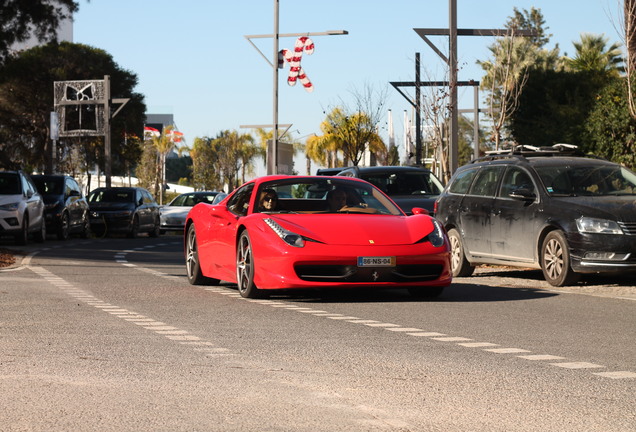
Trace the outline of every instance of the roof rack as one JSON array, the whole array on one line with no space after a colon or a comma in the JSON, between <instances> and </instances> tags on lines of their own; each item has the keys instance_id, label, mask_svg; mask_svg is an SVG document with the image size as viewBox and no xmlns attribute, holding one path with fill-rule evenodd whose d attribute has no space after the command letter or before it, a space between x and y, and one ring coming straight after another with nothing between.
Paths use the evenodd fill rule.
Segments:
<instances>
[{"instance_id":1,"label":"roof rack","mask_svg":"<svg viewBox=\"0 0 636 432\"><path fill-rule=\"evenodd\" d=\"M578 148L578 146L565 143L558 143L551 146L541 146L541 147L526 145L517 145L505 150L486 151L485 156L474 160L472 162L500 159L514 157L520 158L529 157L537 157L562 156L566 155L573 156L585 156Z\"/></svg>"}]
</instances>

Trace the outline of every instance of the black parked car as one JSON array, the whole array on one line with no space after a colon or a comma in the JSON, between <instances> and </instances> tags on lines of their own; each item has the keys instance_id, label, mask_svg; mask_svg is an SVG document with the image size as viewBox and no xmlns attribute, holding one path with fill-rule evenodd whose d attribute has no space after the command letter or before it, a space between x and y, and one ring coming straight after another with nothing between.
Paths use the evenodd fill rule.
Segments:
<instances>
[{"instance_id":1,"label":"black parked car","mask_svg":"<svg viewBox=\"0 0 636 432\"><path fill-rule=\"evenodd\" d=\"M373 184L384 192L407 214L411 214L414 207L424 208L432 214L434 209L434 202L443 189L443 185L435 175L429 170L421 167L403 166L373 166L371 167L350 167L338 169L326 169L317 171L319 175L331 175L355 177L363 179Z\"/></svg>"},{"instance_id":2,"label":"black parked car","mask_svg":"<svg viewBox=\"0 0 636 432\"><path fill-rule=\"evenodd\" d=\"M545 278L553 287L575 283L582 273L621 272L636 270L636 173L615 163L582 155L572 145L557 145L552 147L542 148L517 147L506 154L493 154L476 160L458 169L437 201L435 216L442 222L448 233L452 247L452 268L454 276L470 276L477 264L493 264L542 269Z\"/></svg>"},{"instance_id":3,"label":"black parked car","mask_svg":"<svg viewBox=\"0 0 636 432\"><path fill-rule=\"evenodd\" d=\"M152 237L160 236L160 211L159 206L151 195L146 189L138 187L112 187L95 189L89 194L88 199L90 210L90 219L91 231L100 236L115 233L125 233L129 237L134 238L140 233L147 232Z\"/></svg>"},{"instance_id":4,"label":"black parked car","mask_svg":"<svg viewBox=\"0 0 636 432\"><path fill-rule=\"evenodd\" d=\"M90 229L88 213L89 209L88 203L77 182L74 178L66 175L32 175L31 177L39 192L44 197L46 226L49 233L56 233L58 239L67 240L71 234L78 234L83 238L87 238Z\"/></svg>"}]
</instances>

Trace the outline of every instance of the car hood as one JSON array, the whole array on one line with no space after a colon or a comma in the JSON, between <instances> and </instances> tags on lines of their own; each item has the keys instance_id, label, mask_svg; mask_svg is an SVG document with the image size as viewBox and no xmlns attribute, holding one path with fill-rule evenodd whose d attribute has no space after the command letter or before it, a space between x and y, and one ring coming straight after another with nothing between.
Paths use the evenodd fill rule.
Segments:
<instances>
[{"instance_id":1,"label":"car hood","mask_svg":"<svg viewBox=\"0 0 636 432\"><path fill-rule=\"evenodd\" d=\"M128 210L132 211L136 207L131 203L114 203L104 202L102 203L91 203L89 207L91 211L111 211L124 210Z\"/></svg>"},{"instance_id":2,"label":"car hood","mask_svg":"<svg viewBox=\"0 0 636 432\"><path fill-rule=\"evenodd\" d=\"M172 217L181 217L185 218L192 207L186 206L164 206L160 208L161 216Z\"/></svg>"},{"instance_id":3,"label":"car hood","mask_svg":"<svg viewBox=\"0 0 636 432\"><path fill-rule=\"evenodd\" d=\"M0 195L0 205L1 205L9 204L17 202L25 200L24 199L23 195L19 194L14 194L12 195Z\"/></svg>"},{"instance_id":4,"label":"car hood","mask_svg":"<svg viewBox=\"0 0 636 432\"><path fill-rule=\"evenodd\" d=\"M567 209L578 214L578 216L584 216L614 220L625 222L636 222L636 197L633 195L617 196L578 196L574 197L552 198L556 208Z\"/></svg>"},{"instance_id":5,"label":"car hood","mask_svg":"<svg viewBox=\"0 0 636 432\"><path fill-rule=\"evenodd\" d=\"M434 230L432 218L425 215L403 216L386 215L354 214L322 214L318 215L267 215L284 228L293 232L323 243L333 245L355 245L366 246L370 244L379 245L398 245L413 244L421 240Z\"/></svg>"}]
</instances>

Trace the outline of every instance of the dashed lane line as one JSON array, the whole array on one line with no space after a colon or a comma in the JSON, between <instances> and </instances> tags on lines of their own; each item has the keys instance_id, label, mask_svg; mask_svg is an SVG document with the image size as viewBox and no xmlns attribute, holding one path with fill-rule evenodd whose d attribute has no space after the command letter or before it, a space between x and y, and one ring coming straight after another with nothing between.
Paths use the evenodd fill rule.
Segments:
<instances>
[{"instance_id":1,"label":"dashed lane line","mask_svg":"<svg viewBox=\"0 0 636 432\"><path fill-rule=\"evenodd\" d=\"M327 311L287 304L283 302L257 299L245 299L238 292L222 287L205 287L204 290L221 295L275 308L298 312L309 315L347 322L353 324L359 324L397 333L401 333L411 337L422 337L446 343L454 343L465 348L479 348L486 352L500 355L513 354L524 354L516 357L526 360L538 362L549 362L552 366L575 370L579 369L584 370L604 368L606 366L585 362L566 362L564 357L547 354L531 354L531 350L515 347L502 347L498 344L484 341L474 341L470 338L461 336L452 336L442 333L417 328L405 327L392 323L385 323L380 321L334 313ZM595 372L594 375L614 379L636 379L636 373L629 371L609 371L607 372ZM125 251L116 255L115 259L126 265L135 266L126 261L127 252L140 251L161 245L150 245L129 251ZM176 278L176 277L152 270L146 269L150 273L162 277ZM145 268L138 267L141 271Z\"/></svg>"}]
</instances>

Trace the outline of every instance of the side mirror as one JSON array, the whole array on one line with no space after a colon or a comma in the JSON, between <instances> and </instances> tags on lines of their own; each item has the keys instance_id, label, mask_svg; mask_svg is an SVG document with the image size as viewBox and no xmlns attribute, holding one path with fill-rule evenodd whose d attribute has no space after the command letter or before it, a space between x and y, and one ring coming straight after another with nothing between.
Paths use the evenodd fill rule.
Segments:
<instances>
[{"instance_id":1,"label":"side mirror","mask_svg":"<svg viewBox=\"0 0 636 432\"><path fill-rule=\"evenodd\" d=\"M412 207L412 212L414 215L425 214L423 215L428 215L430 214L428 210L427 210L423 208L415 207L413 209Z\"/></svg>"},{"instance_id":2,"label":"side mirror","mask_svg":"<svg viewBox=\"0 0 636 432\"><path fill-rule=\"evenodd\" d=\"M531 190L527 188L518 188L510 193L509 196L512 198L526 200L534 200L536 197L535 193Z\"/></svg>"}]
</instances>

